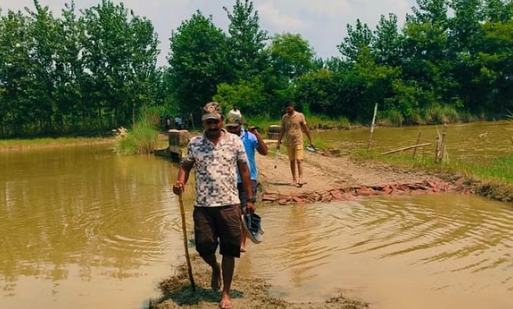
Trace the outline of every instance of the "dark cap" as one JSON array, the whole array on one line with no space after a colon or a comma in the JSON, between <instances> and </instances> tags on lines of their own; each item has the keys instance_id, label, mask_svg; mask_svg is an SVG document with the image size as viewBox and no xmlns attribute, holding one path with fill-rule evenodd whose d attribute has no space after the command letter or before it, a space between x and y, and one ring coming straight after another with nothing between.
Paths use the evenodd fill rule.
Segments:
<instances>
[{"instance_id":1,"label":"dark cap","mask_svg":"<svg viewBox=\"0 0 513 309\"><path fill-rule=\"evenodd\" d=\"M221 120L222 111L220 106L219 103L215 102L209 102L204 106L203 110L202 121L204 121L210 119L214 119Z\"/></svg>"}]
</instances>

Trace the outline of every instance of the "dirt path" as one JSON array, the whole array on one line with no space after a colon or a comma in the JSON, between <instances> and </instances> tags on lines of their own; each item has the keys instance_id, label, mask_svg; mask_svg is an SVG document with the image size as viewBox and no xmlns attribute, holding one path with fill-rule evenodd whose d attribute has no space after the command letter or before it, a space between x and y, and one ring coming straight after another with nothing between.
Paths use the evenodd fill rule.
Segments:
<instances>
[{"instance_id":1,"label":"dirt path","mask_svg":"<svg viewBox=\"0 0 513 309\"><path fill-rule=\"evenodd\" d=\"M291 186L292 177L288 160L286 154L281 154L276 162L276 152L274 146L271 142L269 155L265 156L257 156L260 181L263 185L264 194L272 194L280 196L307 196L313 192L323 192L337 189L362 187L369 188L378 187L382 189L387 186L402 185L423 184L439 184L448 185L438 177L422 172L396 169L378 162L371 162L359 163L347 157L329 157L320 153L305 152L303 181L307 183L301 187Z\"/></svg>"},{"instance_id":2,"label":"dirt path","mask_svg":"<svg viewBox=\"0 0 513 309\"><path fill-rule=\"evenodd\" d=\"M275 148L271 141L270 150L268 156L257 155L260 181L263 185L265 193L274 193L284 195L299 195L306 192L321 191L329 190L334 188L358 186L383 186L396 183L417 183L442 181L435 176L419 172L396 170L379 163L358 163L346 157L327 157L317 153L305 152L304 172L306 184L301 188L290 185L291 177L289 165L286 155L280 155L276 169L275 167ZM177 274L160 284L164 297L153 304L151 308L165 309L176 308L217 308L217 303L220 298L220 294L209 289L210 279L210 269L194 254L193 264L194 274L198 287L195 293L190 290L187 272L183 267L177 271ZM269 287L264 281L256 279L240 278L236 275L233 286L233 308L272 308L291 308L295 309L320 308L337 308L356 309L369 308L368 303L346 299L343 295L318 303L291 303L269 296Z\"/></svg>"}]
</instances>

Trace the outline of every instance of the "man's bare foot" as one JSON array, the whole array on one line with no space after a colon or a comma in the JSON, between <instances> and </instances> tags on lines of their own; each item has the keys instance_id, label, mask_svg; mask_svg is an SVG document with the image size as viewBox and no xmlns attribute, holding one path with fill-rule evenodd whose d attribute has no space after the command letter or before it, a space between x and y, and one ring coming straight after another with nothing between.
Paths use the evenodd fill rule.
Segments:
<instances>
[{"instance_id":1,"label":"man's bare foot","mask_svg":"<svg viewBox=\"0 0 513 309\"><path fill-rule=\"evenodd\" d=\"M220 265L221 264L217 263L216 267L212 269L211 286L211 287L214 291L218 291L220 289L221 285L221 270Z\"/></svg>"},{"instance_id":2,"label":"man's bare foot","mask_svg":"<svg viewBox=\"0 0 513 309\"><path fill-rule=\"evenodd\" d=\"M220 303L219 304L219 308L224 309L228 309L232 308L232 304L230 296L228 293L223 292Z\"/></svg>"},{"instance_id":3,"label":"man's bare foot","mask_svg":"<svg viewBox=\"0 0 513 309\"><path fill-rule=\"evenodd\" d=\"M293 180L290 185L292 186L296 186L297 184L296 180Z\"/></svg>"}]
</instances>

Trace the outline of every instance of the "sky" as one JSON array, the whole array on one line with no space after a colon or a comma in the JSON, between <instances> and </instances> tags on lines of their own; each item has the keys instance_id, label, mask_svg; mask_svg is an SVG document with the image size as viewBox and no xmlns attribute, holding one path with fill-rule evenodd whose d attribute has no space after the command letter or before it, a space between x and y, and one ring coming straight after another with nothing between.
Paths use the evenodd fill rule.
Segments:
<instances>
[{"instance_id":1,"label":"sky","mask_svg":"<svg viewBox=\"0 0 513 309\"><path fill-rule=\"evenodd\" d=\"M404 22L406 13L411 13L411 8L416 5L416 0L254 0L253 3L260 16L260 27L271 35L285 32L298 33L309 42L319 57L326 58L334 56L340 56L337 46L347 34L347 24L354 24L357 18L374 29L381 15L396 14L400 25ZM172 30L176 29L184 20L188 20L196 10L200 10L205 16L212 15L215 25L226 30L229 22L223 7L231 9L237 0L126 0L122 1L111 0L115 3L123 2L126 8L132 9L136 15L145 17L152 21L161 43L158 47L161 51L158 61L158 65L165 65L169 50L169 38ZM33 0L0 0L0 6L3 15L9 10L19 11L25 7L34 8ZM70 4L71 0L39 0L40 5L49 6L55 16L59 16L65 2ZM91 7L101 2L101 0L74 0L78 9Z\"/></svg>"}]
</instances>

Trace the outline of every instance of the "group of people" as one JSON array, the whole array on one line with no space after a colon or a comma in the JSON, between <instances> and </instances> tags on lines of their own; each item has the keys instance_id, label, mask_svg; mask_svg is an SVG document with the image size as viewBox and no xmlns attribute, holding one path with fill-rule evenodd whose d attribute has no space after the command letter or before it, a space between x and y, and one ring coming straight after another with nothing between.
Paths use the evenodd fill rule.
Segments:
<instances>
[{"instance_id":1,"label":"group of people","mask_svg":"<svg viewBox=\"0 0 513 309\"><path fill-rule=\"evenodd\" d=\"M212 268L211 288L216 291L223 287L219 307L224 309L232 307L230 292L236 259L246 250L247 235L242 227L243 214L252 215L255 211L258 171L254 153L267 155L268 147L255 127L244 128L240 111L236 105L224 118L220 105L216 102L209 102L203 108L202 122L204 130L202 135L192 138L187 146L187 150L179 170L177 180L173 186L174 193L178 195L183 193L192 168L195 168L196 194L193 213L195 242L197 251L202 258ZM281 140L285 135L292 176L292 184L302 184L304 180L302 163L303 157L303 140L302 131L306 133L311 146L313 146L309 130L304 115L295 111L293 102L286 102L285 107L286 113L282 116L281 127L277 147L281 146ZM223 263L218 263L215 253L219 245ZM296 165L299 174L296 178Z\"/></svg>"},{"instance_id":2,"label":"group of people","mask_svg":"<svg viewBox=\"0 0 513 309\"><path fill-rule=\"evenodd\" d=\"M166 117L165 122L165 129L167 130L172 129L176 129L180 130L185 129L189 130L192 126L192 115L187 119L185 119L185 121L179 116L173 117L175 118L170 117Z\"/></svg>"}]
</instances>

